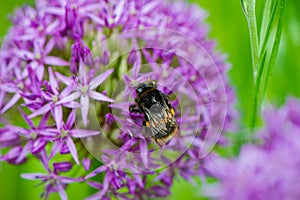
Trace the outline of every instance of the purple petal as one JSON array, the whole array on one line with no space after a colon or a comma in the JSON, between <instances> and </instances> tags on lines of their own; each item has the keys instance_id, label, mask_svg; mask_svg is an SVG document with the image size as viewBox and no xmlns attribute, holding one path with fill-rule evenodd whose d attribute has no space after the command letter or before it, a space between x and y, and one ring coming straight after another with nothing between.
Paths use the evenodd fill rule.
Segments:
<instances>
[{"instance_id":1,"label":"purple petal","mask_svg":"<svg viewBox=\"0 0 300 200\"><path fill-rule=\"evenodd\" d=\"M62 184L58 181L56 183L56 187L58 192L61 199L62 200L68 200L67 194L66 193L64 189Z\"/></svg>"},{"instance_id":2,"label":"purple petal","mask_svg":"<svg viewBox=\"0 0 300 200\"><path fill-rule=\"evenodd\" d=\"M2 161L7 160L7 161L16 159L20 154L21 150L22 152L22 147L18 146L16 146L9 150L9 152L5 154L6 155L0 157L0 161Z\"/></svg>"},{"instance_id":3,"label":"purple petal","mask_svg":"<svg viewBox=\"0 0 300 200\"><path fill-rule=\"evenodd\" d=\"M55 74L59 80L63 82L64 84L69 85L70 85L74 82L73 79L72 79L61 74L57 72Z\"/></svg>"},{"instance_id":4,"label":"purple petal","mask_svg":"<svg viewBox=\"0 0 300 200\"><path fill-rule=\"evenodd\" d=\"M79 41L75 41L73 45L72 43L71 50L71 57L75 59L75 62L79 61L79 60L81 56L81 45Z\"/></svg>"},{"instance_id":5,"label":"purple petal","mask_svg":"<svg viewBox=\"0 0 300 200\"><path fill-rule=\"evenodd\" d=\"M19 138L19 136L17 134L10 130L5 130L7 131L1 132L0 137L0 142L1 144L7 141L15 140Z\"/></svg>"},{"instance_id":6,"label":"purple petal","mask_svg":"<svg viewBox=\"0 0 300 200\"><path fill-rule=\"evenodd\" d=\"M125 6L124 6L126 1L124 0L120 0L117 4L117 6L114 13L115 17L114 20L115 18L115 23L119 22L120 18L121 17Z\"/></svg>"},{"instance_id":7,"label":"purple petal","mask_svg":"<svg viewBox=\"0 0 300 200\"><path fill-rule=\"evenodd\" d=\"M82 94L78 91L74 93L73 93L68 96L67 96L64 98L58 101L56 104L60 104L67 103L71 101L73 101L80 97L81 95Z\"/></svg>"},{"instance_id":8,"label":"purple petal","mask_svg":"<svg viewBox=\"0 0 300 200\"><path fill-rule=\"evenodd\" d=\"M103 165L101 166L100 167L96 169L85 177L87 179L88 179L95 176L100 173L103 172L109 168L105 165Z\"/></svg>"},{"instance_id":9,"label":"purple petal","mask_svg":"<svg viewBox=\"0 0 300 200\"><path fill-rule=\"evenodd\" d=\"M58 129L60 129L62 125L62 121L63 117L62 114L63 116L62 111L62 106L58 105L54 107L54 115L53 117L56 123L57 130Z\"/></svg>"},{"instance_id":10,"label":"purple petal","mask_svg":"<svg viewBox=\"0 0 300 200\"><path fill-rule=\"evenodd\" d=\"M64 144L61 149L60 152L60 154L69 154L70 152L69 148L68 148L67 144Z\"/></svg>"},{"instance_id":11,"label":"purple petal","mask_svg":"<svg viewBox=\"0 0 300 200\"><path fill-rule=\"evenodd\" d=\"M48 55L53 49L55 45L55 39L52 37L48 42L44 49L43 53L46 55ZM49 25L48 25L47 29L52 25L51 24ZM54 21L57 22L57 20ZM53 22L52 24L54 24Z\"/></svg>"},{"instance_id":12,"label":"purple petal","mask_svg":"<svg viewBox=\"0 0 300 200\"><path fill-rule=\"evenodd\" d=\"M54 129L57 131L53 131L48 129L44 129L38 130L40 129L36 130L35 131L35 132L42 136L54 137L58 136L59 132L58 133L57 129Z\"/></svg>"},{"instance_id":13,"label":"purple petal","mask_svg":"<svg viewBox=\"0 0 300 200\"><path fill-rule=\"evenodd\" d=\"M110 163L111 161L109 157L105 155L102 155L101 158L104 163Z\"/></svg>"},{"instance_id":14,"label":"purple petal","mask_svg":"<svg viewBox=\"0 0 300 200\"><path fill-rule=\"evenodd\" d=\"M64 143L64 141L62 140L56 140L53 145L51 150L49 158L50 158L50 159L54 157L57 153L58 152L61 150Z\"/></svg>"},{"instance_id":15,"label":"purple petal","mask_svg":"<svg viewBox=\"0 0 300 200\"><path fill-rule=\"evenodd\" d=\"M50 112L51 107L49 103L46 104L42 107L34 112L27 117L32 118L33 118L40 115L47 113L49 110Z\"/></svg>"},{"instance_id":16,"label":"purple petal","mask_svg":"<svg viewBox=\"0 0 300 200\"><path fill-rule=\"evenodd\" d=\"M30 127L30 128L34 128L35 127L33 123L29 118L24 112L21 108L22 107L18 107L18 109L20 112L23 118Z\"/></svg>"},{"instance_id":17,"label":"purple petal","mask_svg":"<svg viewBox=\"0 0 300 200\"><path fill-rule=\"evenodd\" d=\"M58 84L56 79L55 78L51 67L48 68L49 74L49 78L51 90L56 94L58 94Z\"/></svg>"},{"instance_id":18,"label":"purple petal","mask_svg":"<svg viewBox=\"0 0 300 200\"><path fill-rule=\"evenodd\" d=\"M92 57L90 49L88 47L84 47L83 50L83 58L85 59L83 59L86 64L90 66L93 65L93 57Z\"/></svg>"},{"instance_id":19,"label":"purple petal","mask_svg":"<svg viewBox=\"0 0 300 200\"><path fill-rule=\"evenodd\" d=\"M99 190L101 191L93 195L86 199L92 200L90 199L103 199L103 197L107 191L112 178L112 175L109 171L108 174L107 172L103 182L103 186L102 190Z\"/></svg>"},{"instance_id":20,"label":"purple petal","mask_svg":"<svg viewBox=\"0 0 300 200\"><path fill-rule=\"evenodd\" d=\"M100 189L100 191L92 195L85 199L86 200L100 200L101 199L102 200L103 199L103 195L104 195L102 191Z\"/></svg>"},{"instance_id":21,"label":"purple petal","mask_svg":"<svg viewBox=\"0 0 300 200\"><path fill-rule=\"evenodd\" d=\"M92 181L87 181L87 184L96 189L102 189L102 184L98 182Z\"/></svg>"},{"instance_id":22,"label":"purple petal","mask_svg":"<svg viewBox=\"0 0 300 200\"><path fill-rule=\"evenodd\" d=\"M67 137L66 142L67 145L69 150L70 150L71 154L75 161L78 166L79 164L78 156L77 152L76 147L73 141L70 137Z\"/></svg>"},{"instance_id":23,"label":"purple petal","mask_svg":"<svg viewBox=\"0 0 300 200\"><path fill-rule=\"evenodd\" d=\"M66 127L66 129L71 129L74 124L76 117L76 109L73 109L69 115L67 121L65 125Z\"/></svg>"},{"instance_id":24,"label":"purple petal","mask_svg":"<svg viewBox=\"0 0 300 200\"><path fill-rule=\"evenodd\" d=\"M105 121L110 127L115 121L113 115L111 113L107 113L105 116Z\"/></svg>"},{"instance_id":25,"label":"purple petal","mask_svg":"<svg viewBox=\"0 0 300 200\"><path fill-rule=\"evenodd\" d=\"M46 146L47 142L48 141L43 140L45 139L39 138L33 142L33 145L31 150L32 154L36 154L40 153L45 146Z\"/></svg>"},{"instance_id":26,"label":"purple petal","mask_svg":"<svg viewBox=\"0 0 300 200\"><path fill-rule=\"evenodd\" d=\"M17 93L16 93L4 107L0 110L0 114L3 114L5 112L17 103L18 99L19 100L21 96Z\"/></svg>"},{"instance_id":27,"label":"purple petal","mask_svg":"<svg viewBox=\"0 0 300 200\"><path fill-rule=\"evenodd\" d=\"M0 90L0 107L2 107L4 100L5 96L5 92ZM1 111L1 110L0 109L0 111Z\"/></svg>"},{"instance_id":28,"label":"purple petal","mask_svg":"<svg viewBox=\"0 0 300 200\"><path fill-rule=\"evenodd\" d=\"M91 80L89 86L91 90L93 90L99 86L102 82L108 78L114 70L115 69L110 69L94 78L94 79Z\"/></svg>"},{"instance_id":29,"label":"purple petal","mask_svg":"<svg viewBox=\"0 0 300 200\"><path fill-rule=\"evenodd\" d=\"M68 84L68 86L63 89L60 94L60 98L63 98L68 95L73 91L75 91L73 90L77 87L76 86L75 82L70 82L72 83Z\"/></svg>"},{"instance_id":30,"label":"purple petal","mask_svg":"<svg viewBox=\"0 0 300 200\"><path fill-rule=\"evenodd\" d=\"M25 179L32 180L46 180L48 179L48 175L43 174L39 173L32 173L28 174L21 174L21 177Z\"/></svg>"},{"instance_id":31,"label":"purple petal","mask_svg":"<svg viewBox=\"0 0 300 200\"><path fill-rule=\"evenodd\" d=\"M55 20L46 27L45 31L47 34L51 34L51 33L55 32L60 24L60 20L58 19ZM47 49L49 49L51 48L46 48L47 50L46 52L48 52L47 55L50 51Z\"/></svg>"},{"instance_id":32,"label":"purple petal","mask_svg":"<svg viewBox=\"0 0 300 200\"><path fill-rule=\"evenodd\" d=\"M102 94L98 92L93 91L89 91L89 93L88 93L90 97L96 100L101 101L110 102L114 102L114 100L110 98L105 95Z\"/></svg>"},{"instance_id":33,"label":"purple petal","mask_svg":"<svg viewBox=\"0 0 300 200\"><path fill-rule=\"evenodd\" d=\"M162 186L156 185L157 186L153 186L151 189L150 187L150 191L154 192L158 197L164 197L170 195L170 192L168 188Z\"/></svg>"},{"instance_id":34,"label":"purple petal","mask_svg":"<svg viewBox=\"0 0 300 200\"><path fill-rule=\"evenodd\" d=\"M128 111L128 109L131 104L128 102L122 102L118 103L110 104L109 107L119 109Z\"/></svg>"},{"instance_id":35,"label":"purple petal","mask_svg":"<svg viewBox=\"0 0 300 200\"><path fill-rule=\"evenodd\" d=\"M140 154L143 162L146 168L148 168L148 149L147 142L144 140L140 140Z\"/></svg>"},{"instance_id":36,"label":"purple petal","mask_svg":"<svg viewBox=\"0 0 300 200\"><path fill-rule=\"evenodd\" d=\"M44 115L43 116L38 127L38 129L44 128L46 126L50 113L51 112L48 112Z\"/></svg>"},{"instance_id":37,"label":"purple petal","mask_svg":"<svg viewBox=\"0 0 300 200\"><path fill-rule=\"evenodd\" d=\"M93 136L100 134L100 131L85 130L83 129L73 129L75 130L71 130L70 133L73 136L71 137L77 138L81 138Z\"/></svg>"},{"instance_id":38,"label":"purple petal","mask_svg":"<svg viewBox=\"0 0 300 200\"><path fill-rule=\"evenodd\" d=\"M121 148L123 151L127 151L128 150L136 143L136 139L131 139L133 140L128 140L123 144Z\"/></svg>"},{"instance_id":39,"label":"purple petal","mask_svg":"<svg viewBox=\"0 0 300 200\"><path fill-rule=\"evenodd\" d=\"M109 64L110 56L110 52L108 50L104 50L104 51L100 59L100 63L105 66Z\"/></svg>"},{"instance_id":40,"label":"purple petal","mask_svg":"<svg viewBox=\"0 0 300 200\"><path fill-rule=\"evenodd\" d=\"M140 72L141 58L141 54L138 50L138 52L136 52L137 59L135 60L132 70L132 78L134 79L138 78L139 72Z\"/></svg>"},{"instance_id":41,"label":"purple petal","mask_svg":"<svg viewBox=\"0 0 300 200\"><path fill-rule=\"evenodd\" d=\"M155 9L156 6L158 6L159 2L155 1L153 2L147 3L147 4L143 6L140 12L144 15L146 15L154 9Z\"/></svg>"},{"instance_id":42,"label":"purple petal","mask_svg":"<svg viewBox=\"0 0 300 200\"><path fill-rule=\"evenodd\" d=\"M142 49L142 51L145 57L149 64L151 64L151 66L155 63L156 63L153 59L149 52L145 49ZM158 64L154 65L157 66L157 65ZM160 67L157 68L160 69Z\"/></svg>"},{"instance_id":43,"label":"purple petal","mask_svg":"<svg viewBox=\"0 0 300 200\"><path fill-rule=\"evenodd\" d=\"M0 86L0 90L10 93L15 93L19 90L18 89L15 84L7 83L5 84L1 84Z\"/></svg>"},{"instance_id":44,"label":"purple petal","mask_svg":"<svg viewBox=\"0 0 300 200\"><path fill-rule=\"evenodd\" d=\"M82 61L80 61L79 72L79 78L82 84L85 85L87 84L87 72L86 67Z\"/></svg>"},{"instance_id":45,"label":"purple petal","mask_svg":"<svg viewBox=\"0 0 300 200\"><path fill-rule=\"evenodd\" d=\"M70 62L70 70L72 74L77 74L78 70L78 64L75 57L71 57Z\"/></svg>"},{"instance_id":46,"label":"purple petal","mask_svg":"<svg viewBox=\"0 0 300 200\"><path fill-rule=\"evenodd\" d=\"M102 19L91 13L85 13L86 16L92 19L93 23L94 21L95 23L100 25L101 26L105 25L104 24L104 23L103 19Z\"/></svg>"},{"instance_id":47,"label":"purple petal","mask_svg":"<svg viewBox=\"0 0 300 200\"><path fill-rule=\"evenodd\" d=\"M60 66L69 66L69 62L66 61L58 57L50 56L46 56L44 59L44 63L49 65Z\"/></svg>"},{"instance_id":48,"label":"purple petal","mask_svg":"<svg viewBox=\"0 0 300 200\"><path fill-rule=\"evenodd\" d=\"M44 76L44 72L45 70L44 65L40 64L38 64L38 66L36 68L36 72L38 81L42 82L41 81L43 80Z\"/></svg>"},{"instance_id":49,"label":"purple petal","mask_svg":"<svg viewBox=\"0 0 300 200\"><path fill-rule=\"evenodd\" d=\"M25 50L18 49L14 49L13 51L12 49L12 53L16 55L15 56L22 58L20 59L29 60L34 60L34 56L33 53Z\"/></svg>"},{"instance_id":50,"label":"purple petal","mask_svg":"<svg viewBox=\"0 0 300 200\"><path fill-rule=\"evenodd\" d=\"M60 176L60 181L65 184L68 184L76 182L80 182L84 181L84 178L83 177L77 178L72 178L68 177Z\"/></svg>"},{"instance_id":51,"label":"purple petal","mask_svg":"<svg viewBox=\"0 0 300 200\"><path fill-rule=\"evenodd\" d=\"M48 171L46 172L51 173L51 171L49 165L49 159L50 159L47 155L46 149L45 151L44 149L40 152L39 156L40 160L43 165L43 167Z\"/></svg>"},{"instance_id":52,"label":"purple petal","mask_svg":"<svg viewBox=\"0 0 300 200\"><path fill-rule=\"evenodd\" d=\"M24 160L30 151L32 147L33 143L32 145L32 141L28 141L26 145L22 148L22 150L19 155L16 161L16 163L19 163Z\"/></svg>"},{"instance_id":53,"label":"purple petal","mask_svg":"<svg viewBox=\"0 0 300 200\"><path fill-rule=\"evenodd\" d=\"M81 106L81 113L84 126L87 126L88 118L89 101L89 96L85 95L83 95L80 100L82 108Z\"/></svg>"},{"instance_id":54,"label":"purple petal","mask_svg":"<svg viewBox=\"0 0 300 200\"><path fill-rule=\"evenodd\" d=\"M55 162L57 163L53 163L54 172L66 172L70 170L71 170L72 166L73 166L72 163L68 162Z\"/></svg>"},{"instance_id":55,"label":"purple petal","mask_svg":"<svg viewBox=\"0 0 300 200\"><path fill-rule=\"evenodd\" d=\"M144 188L144 184L142 179L140 175L140 174L133 173L133 176L135 180L141 188Z\"/></svg>"},{"instance_id":56,"label":"purple petal","mask_svg":"<svg viewBox=\"0 0 300 200\"><path fill-rule=\"evenodd\" d=\"M105 193L108 189L110 183L113 177L113 175L109 170L108 173L107 172L103 182L103 186L102 191L104 195Z\"/></svg>"},{"instance_id":57,"label":"purple petal","mask_svg":"<svg viewBox=\"0 0 300 200\"><path fill-rule=\"evenodd\" d=\"M85 170L88 171L90 168L91 163L91 159L87 158L83 158L82 160L82 164Z\"/></svg>"},{"instance_id":58,"label":"purple petal","mask_svg":"<svg viewBox=\"0 0 300 200\"><path fill-rule=\"evenodd\" d=\"M65 10L66 9L62 8L56 6L54 7L48 6L43 10L46 14L47 13L55 15L61 16L65 15ZM60 6L64 7L65 5L65 1L58 1L60 4Z\"/></svg>"},{"instance_id":59,"label":"purple petal","mask_svg":"<svg viewBox=\"0 0 300 200\"><path fill-rule=\"evenodd\" d=\"M69 102L61 104L65 107L75 109L76 108L80 108L81 106L81 104L75 101L71 101Z\"/></svg>"}]
</instances>

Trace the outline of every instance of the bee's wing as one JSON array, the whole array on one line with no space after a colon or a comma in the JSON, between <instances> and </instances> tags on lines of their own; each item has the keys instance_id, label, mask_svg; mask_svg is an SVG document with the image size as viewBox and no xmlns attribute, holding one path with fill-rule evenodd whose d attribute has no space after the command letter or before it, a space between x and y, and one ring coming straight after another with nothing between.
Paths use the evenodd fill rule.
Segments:
<instances>
[{"instance_id":1,"label":"bee's wing","mask_svg":"<svg viewBox=\"0 0 300 200\"><path fill-rule=\"evenodd\" d=\"M152 111L146 108L144 110L148 119L149 119L150 127L152 136L158 135L158 134L162 136L160 137L164 137L168 135L169 134L168 127L170 123L170 120L173 121L173 117L171 118L168 116L172 116L170 111L168 107L165 106L160 109L159 109Z\"/></svg>"}]
</instances>

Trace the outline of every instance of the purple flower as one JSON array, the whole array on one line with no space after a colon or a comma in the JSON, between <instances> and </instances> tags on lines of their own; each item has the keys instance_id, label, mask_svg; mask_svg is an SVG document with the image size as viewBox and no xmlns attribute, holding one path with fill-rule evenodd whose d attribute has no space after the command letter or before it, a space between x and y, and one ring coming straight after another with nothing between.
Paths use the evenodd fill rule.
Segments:
<instances>
[{"instance_id":1,"label":"purple flower","mask_svg":"<svg viewBox=\"0 0 300 200\"><path fill-rule=\"evenodd\" d=\"M48 119L49 115L46 115L42 118L38 127L35 127L33 123L23 111L20 107L19 111L29 127L28 129L19 127L9 126L3 129L2 140L1 144L5 145L6 142L10 146L15 146L14 150L3 156L0 160L6 160L12 162L12 158L14 160L13 163L18 164L24 161L29 153L37 154L44 149L46 145L48 140L54 136L54 134L50 132L49 127L46 126L46 122ZM21 147L22 139L25 138L26 143ZM15 154L12 153L15 152Z\"/></svg>"},{"instance_id":2,"label":"purple flower","mask_svg":"<svg viewBox=\"0 0 300 200\"><path fill-rule=\"evenodd\" d=\"M75 122L76 114L76 110L72 110L67 120L66 125L65 123L62 127L58 127L55 129L50 129L50 133L51 131L56 137L56 138L52 140L56 142L55 143L50 153L50 158L51 158L58 152L62 150L64 144L67 146L68 150L71 154L76 163L79 164L78 154L76 148L75 144L73 140L75 138L82 138L96 135L100 133L99 131L95 131L79 129L73 129L74 124Z\"/></svg>"},{"instance_id":3,"label":"purple flower","mask_svg":"<svg viewBox=\"0 0 300 200\"><path fill-rule=\"evenodd\" d=\"M140 199L166 197L170 194L170 189L177 175L189 180L201 174L203 159L216 143L224 141L221 133L230 129L235 113L232 107L234 92L228 83L226 71L230 67L225 62L225 58L214 50L214 42L206 40L207 27L203 22L206 15L204 11L195 6L180 2L175 2L154 0L140 1L136 0L106 1L89 0L79 1L36 0L34 7L26 6L16 11L12 18L13 24L3 43L0 53L0 119L4 125L0 130L1 148L6 148L0 160L15 164L25 163L32 155L41 161L48 174L40 175L21 175L25 178L41 180L45 185L45 199L53 192L58 192L62 199L66 199L65 188L72 182L81 181L98 190L90 199L109 199L113 196L118 199ZM133 113L128 111L136 96L136 85L150 79L157 83L157 89L170 98L169 103L176 110L174 114L179 125L180 133L161 148L151 142L151 133L147 133L143 125L144 117L143 113ZM69 179L61 175L75 167L79 178ZM104 177L97 179L92 178L98 176Z\"/></svg>"},{"instance_id":4,"label":"purple flower","mask_svg":"<svg viewBox=\"0 0 300 200\"><path fill-rule=\"evenodd\" d=\"M222 158L216 155L212 156L207 160L205 165L208 172L219 180L219 184L214 186L213 194L208 195L217 197L220 199L300 199L300 191L299 193L300 183L299 179L300 175L299 169L300 161L298 156L300 152L300 133L299 135L300 126L299 122L300 104L299 100L293 99L289 99L284 107L277 109L269 107L264 113L265 127L260 131L256 133L257 139L262 144L252 144L244 145L237 158L229 159Z\"/></svg>"},{"instance_id":5,"label":"purple flower","mask_svg":"<svg viewBox=\"0 0 300 200\"><path fill-rule=\"evenodd\" d=\"M50 169L49 164L49 160L46 155L44 151L40 154L40 159L43 165L47 172L46 174L39 173L23 174L20 176L23 178L31 180L40 180L44 186L45 189L43 195L42 193L43 198L47 199L51 193L56 192L58 192L60 198L64 200L68 199L65 191L65 187L71 183L84 181L83 180L83 178L74 178L62 176L61 177L60 172L65 172L69 171L72 167L72 164L68 162L53 163L53 170Z\"/></svg>"},{"instance_id":6,"label":"purple flower","mask_svg":"<svg viewBox=\"0 0 300 200\"><path fill-rule=\"evenodd\" d=\"M58 83L55 77L54 78L53 70L50 68L48 69L49 73L49 83L46 83L46 87L49 89L46 92L42 90L40 96L44 98L47 103L43 105L43 106L32 113L29 117L32 118L46 113L50 111L51 111L52 115L56 122L58 129L62 126L63 113L62 110L63 106L66 107L71 108L80 107L77 102L75 102L71 100L67 102L62 103L58 103L59 100L63 99L67 96L74 90L75 86L75 84L71 84L66 87L63 91L59 92L58 89Z\"/></svg>"},{"instance_id":7,"label":"purple flower","mask_svg":"<svg viewBox=\"0 0 300 200\"><path fill-rule=\"evenodd\" d=\"M98 101L102 101L113 102L114 100L101 93L94 91L113 71L113 69L111 69L91 79L88 76L85 65L81 64L80 67L79 80L73 80L70 78L64 77L63 75L59 75L59 76L63 82L67 85L74 84L77 86L77 91L76 91L68 96L65 97L58 101L57 104L61 104L69 102L74 100L80 97L81 111L83 123L86 126L88 122L87 120L88 118L88 112L90 103L90 98L94 99Z\"/></svg>"}]
</instances>

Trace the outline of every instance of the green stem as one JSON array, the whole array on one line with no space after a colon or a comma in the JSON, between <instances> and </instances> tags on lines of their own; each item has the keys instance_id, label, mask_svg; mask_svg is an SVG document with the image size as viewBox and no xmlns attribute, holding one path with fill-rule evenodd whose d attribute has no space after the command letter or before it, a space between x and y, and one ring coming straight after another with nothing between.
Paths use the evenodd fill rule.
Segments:
<instances>
[{"instance_id":1,"label":"green stem","mask_svg":"<svg viewBox=\"0 0 300 200\"><path fill-rule=\"evenodd\" d=\"M272 5L272 1L268 1L268 0L265 3L263 12L262 16L262 20L260 32L260 41L263 41L266 35L268 25L270 21L271 11ZM262 49L261 47L263 46L260 46L261 50ZM277 0L276 1L277 3Z\"/></svg>"},{"instance_id":2,"label":"green stem","mask_svg":"<svg viewBox=\"0 0 300 200\"><path fill-rule=\"evenodd\" d=\"M270 13L270 17L268 21L268 23L265 23L266 29L265 31L262 27L261 34L262 35L264 36L261 39L262 43L259 54L261 58L263 56L263 52L266 50L267 46L267 44L271 35L272 26L274 25L274 22L276 14L278 3L278 1L276 0L274 5L272 9L272 5L269 5L270 3L267 4L265 9L269 9L273 12ZM272 1L268 1L266 2L270 2Z\"/></svg>"},{"instance_id":3,"label":"green stem","mask_svg":"<svg viewBox=\"0 0 300 200\"><path fill-rule=\"evenodd\" d=\"M253 71L254 75L254 81L257 74L258 69L257 68L258 61L259 55L259 48L258 35L256 19L255 8L255 0L241 0L242 7L247 20L248 24L250 39L252 58Z\"/></svg>"},{"instance_id":4,"label":"green stem","mask_svg":"<svg viewBox=\"0 0 300 200\"><path fill-rule=\"evenodd\" d=\"M257 112L258 112L260 107L259 105L262 99L261 92L261 84L264 70L266 59L267 52L265 50L259 62L258 68L259 68L256 81L255 82L254 93L254 97L252 115L250 127L253 129L255 126L257 122Z\"/></svg>"},{"instance_id":5,"label":"green stem","mask_svg":"<svg viewBox=\"0 0 300 200\"><path fill-rule=\"evenodd\" d=\"M279 47L280 39L282 33L284 17L285 7L285 0L274 0L276 1L268 0L265 5L264 14L268 16L263 16L262 26L260 33L260 41L258 41L258 37L256 20L255 9L255 0L241 0L242 7L246 17L248 24L249 31L250 35L250 39L252 55L253 69L254 87L253 96L252 107L250 115L250 123L249 125L252 130L252 132L257 123L258 114L260 114L260 108L263 101L264 95L266 91L268 86L268 82L271 76L273 70ZM271 37L272 29L273 31L276 26L276 32L275 37ZM272 48L267 55L267 50L268 46ZM275 16L279 16L277 21L274 19L278 18Z\"/></svg>"},{"instance_id":6,"label":"green stem","mask_svg":"<svg viewBox=\"0 0 300 200\"><path fill-rule=\"evenodd\" d=\"M273 70L278 52L283 26L285 9L285 0L281 0L279 9L278 7L278 2L276 1L271 13L271 17L267 27L266 34L261 47L259 58L259 62L258 67L259 71L255 81L254 96L254 100L252 113L251 126L252 130L256 125L257 121L257 114L260 110L260 104L263 100L267 89L269 80L272 75ZM279 13L279 17L274 41L272 45L271 54L267 63L266 58L267 44L271 31L273 23L274 25L275 16L278 11Z\"/></svg>"},{"instance_id":7,"label":"green stem","mask_svg":"<svg viewBox=\"0 0 300 200\"><path fill-rule=\"evenodd\" d=\"M269 40L271 33L272 28L275 18L275 16L277 9L278 2L276 0L275 4L272 10L272 5L271 1L267 1L264 10L264 14L268 14L271 16L263 16L263 21L260 34L261 37L260 40L261 41L259 53L259 60L256 67L258 69L257 76L254 76L254 96L253 100L252 111L250 121L250 126L252 130L256 126L257 120L257 115L260 108L260 103L263 99L264 93L262 90L264 88L264 84L261 88L263 76L265 70L269 70L268 66L265 67L266 59L267 44Z\"/></svg>"},{"instance_id":8,"label":"green stem","mask_svg":"<svg viewBox=\"0 0 300 200\"><path fill-rule=\"evenodd\" d=\"M282 33L284 23L285 11L285 0L281 0L280 4L279 13L280 13L279 20L276 32L275 39L272 50L272 53L269 61L269 65L267 71L267 77L266 75L263 91L263 95L265 94L268 87L269 81L272 76L273 71L276 59L277 56L280 43L280 40Z\"/></svg>"}]
</instances>

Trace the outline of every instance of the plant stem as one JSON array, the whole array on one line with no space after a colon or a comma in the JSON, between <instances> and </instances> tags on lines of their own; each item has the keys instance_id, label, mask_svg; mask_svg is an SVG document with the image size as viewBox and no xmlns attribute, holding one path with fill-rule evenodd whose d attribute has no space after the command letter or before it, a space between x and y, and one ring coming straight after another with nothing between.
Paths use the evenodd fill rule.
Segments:
<instances>
[{"instance_id":1,"label":"plant stem","mask_svg":"<svg viewBox=\"0 0 300 200\"><path fill-rule=\"evenodd\" d=\"M285 0L267 0L264 10L264 14L268 16L263 16L261 30L259 35L261 40L258 40L258 36L256 20L255 7L255 0L241 0L242 7L247 20L250 38L252 58L253 70L254 86L252 106L250 117L250 123L249 125L253 132L254 127L257 125L257 119L260 112L260 108L264 98L265 93L268 87L268 82L272 73L278 52L283 26L284 17L285 9ZM276 31L275 37L271 37L271 32L275 29ZM268 47L270 47L270 51L267 51Z\"/></svg>"},{"instance_id":2,"label":"plant stem","mask_svg":"<svg viewBox=\"0 0 300 200\"><path fill-rule=\"evenodd\" d=\"M273 70L278 52L280 43L280 40L282 33L284 23L285 11L285 0L281 0L280 4L279 13L280 13L279 20L277 27L274 44L273 43L271 58L270 56L269 65L267 71L267 77L266 75L263 91L263 95L264 95L268 87L268 84L273 72Z\"/></svg>"},{"instance_id":3,"label":"plant stem","mask_svg":"<svg viewBox=\"0 0 300 200\"><path fill-rule=\"evenodd\" d=\"M259 48L258 35L256 19L255 8L255 0L241 0L242 7L248 23L248 26L250 39L252 58L253 71L254 75L254 81L257 74L258 69L257 68L258 61L259 55Z\"/></svg>"},{"instance_id":4,"label":"plant stem","mask_svg":"<svg viewBox=\"0 0 300 200\"><path fill-rule=\"evenodd\" d=\"M253 130L255 126L257 121L257 113L260 107L259 105L262 99L261 90L261 86L264 69L265 68L266 58L267 53L265 50L260 60L259 61L257 78L255 82L254 93L254 97L252 115L251 122L250 126Z\"/></svg>"}]
</instances>

